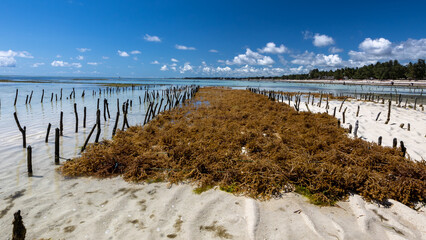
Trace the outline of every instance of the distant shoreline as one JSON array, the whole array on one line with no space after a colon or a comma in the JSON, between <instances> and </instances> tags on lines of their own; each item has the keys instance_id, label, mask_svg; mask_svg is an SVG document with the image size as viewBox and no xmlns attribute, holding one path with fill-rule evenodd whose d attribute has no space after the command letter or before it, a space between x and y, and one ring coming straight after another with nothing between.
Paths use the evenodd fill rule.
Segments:
<instances>
[{"instance_id":1,"label":"distant shoreline","mask_svg":"<svg viewBox=\"0 0 426 240\"><path fill-rule=\"evenodd\" d=\"M353 85L367 85L388 86L410 86L417 87L426 88L426 80L352 80L354 79L348 80L329 80L314 79L310 80L274 80L276 81L285 82L306 83L317 83L332 84Z\"/></svg>"},{"instance_id":2,"label":"distant shoreline","mask_svg":"<svg viewBox=\"0 0 426 240\"><path fill-rule=\"evenodd\" d=\"M381 80L375 79L371 80L365 79L361 80L361 79L336 80L316 79L281 79L259 78L214 78L216 77L210 78L204 78L200 77L200 78L195 77L193 78L181 78L188 80L210 80L208 79L217 80L244 81L263 82L261 81L277 82L308 83L312 83L319 84L317 83L330 84L353 85L366 85L389 86L411 86L423 88L426 88L426 80L410 80L406 79L402 80ZM174 77L169 79L175 79Z\"/></svg>"}]
</instances>

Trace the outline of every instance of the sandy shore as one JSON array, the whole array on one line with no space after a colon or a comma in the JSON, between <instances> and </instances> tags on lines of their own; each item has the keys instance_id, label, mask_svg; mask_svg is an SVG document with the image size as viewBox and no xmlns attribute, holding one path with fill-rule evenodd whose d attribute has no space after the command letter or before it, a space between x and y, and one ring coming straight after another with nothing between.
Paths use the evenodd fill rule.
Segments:
<instances>
[{"instance_id":1,"label":"sandy shore","mask_svg":"<svg viewBox=\"0 0 426 240\"><path fill-rule=\"evenodd\" d=\"M215 189L210 190L199 195L193 193L193 187L187 184L170 186L166 183L140 184L130 184L119 178L101 180L90 178L66 179L56 172L50 156L39 156L35 164L35 177L27 178L24 158L17 167L7 166L1 171L0 202L0 239L7 239L11 238L13 213L20 209L27 229L27 239L185 239L426 239L426 215L424 207L417 211L390 199L391 206L387 207L365 202L360 196L354 195L332 207L320 207L310 204L306 198L294 193L283 194L282 198L266 201L260 201L241 196L237 196ZM353 100L345 102L343 109L347 106L345 126L359 121L358 136L368 141L376 141L379 136L383 136L383 145L391 146L394 136L405 142L410 157L415 161L426 157L426 115L425 111L392 107L391 120L389 124L384 124L387 112L387 105ZM331 101L329 113L332 114L333 108L337 106L336 117L341 119L342 113L338 111L341 101ZM325 101L321 107L308 105L312 112L325 112ZM360 105L360 114L356 118L356 108ZM378 112L382 112L377 122L375 120ZM409 132L406 127L408 122L412 126ZM306 111L304 102L299 105ZM405 124L404 128L399 127L401 123Z\"/></svg>"},{"instance_id":2,"label":"sandy shore","mask_svg":"<svg viewBox=\"0 0 426 240\"><path fill-rule=\"evenodd\" d=\"M276 81L285 82L306 83L314 83L335 84L360 85L367 85L388 86L408 86L424 88L426 87L426 80L366 80L368 79L362 80L352 80L354 79L346 80L333 80L315 79L312 79L308 80L278 80Z\"/></svg>"}]
</instances>

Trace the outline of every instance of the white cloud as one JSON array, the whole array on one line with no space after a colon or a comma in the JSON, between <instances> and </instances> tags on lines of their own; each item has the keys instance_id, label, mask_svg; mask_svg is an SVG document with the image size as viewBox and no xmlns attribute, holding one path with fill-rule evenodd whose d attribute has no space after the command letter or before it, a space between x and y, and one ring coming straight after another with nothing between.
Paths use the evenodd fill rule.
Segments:
<instances>
[{"instance_id":1,"label":"white cloud","mask_svg":"<svg viewBox=\"0 0 426 240\"><path fill-rule=\"evenodd\" d=\"M45 65L45 63L34 63L32 66L32 67L37 68L37 67Z\"/></svg>"},{"instance_id":2,"label":"white cloud","mask_svg":"<svg viewBox=\"0 0 426 240\"><path fill-rule=\"evenodd\" d=\"M106 60L110 58L106 56L102 56L102 59Z\"/></svg>"},{"instance_id":3,"label":"white cloud","mask_svg":"<svg viewBox=\"0 0 426 240\"><path fill-rule=\"evenodd\" d=\"M214 53L218 53L218 50L212 49L210 49L209 52Z\"/></svg>"},{"instance_id":4,"label":"white cloud","mask_svg":"<svg viewBox=\"0 0 426 240\"><path fill-rule=\"evenodd\" d=\"M57 53L56 58L61 58L62 56L58 54Z\"/></svg>"},{"instance_id":5,"label":"white cloud","mask_svg":"<svg viewBox=\"0 0 426 240\"><path fill-rule=\"evenodd\" d=\"M150 63L152 64L161 64L156 60L152 62Z\"/></svg>"},{"instance_id":6,"label":"white cloud","mask_svg":"<svg viewBox=\"0 0 426 240\"><path fill-rule=\"evenodd\" d=\"M86 52L91 51L91 49L87 48L76 48L76 50L83 53Z\"/></svg>"},{"instance_id":7,"label":"white cloud","mask_svg":"<svg viewBox=\"0 0 426 240\"><path fill-rule=\"evenodd\" d=\"M180 73L184 73L188 71L193 71L193 67L191 66L189 62L187 62L187 64L186 62L182 68L182 66L178 69L180 69Z\"/></svg>"},{"instance_id":8,"label":"white cloud","mask_svg":"<svg viewBox=\"0 0 426 240\"><path fill-rule=\"evenodd\" d=\"M217 67L216 70L218 72L229 72L233 70L229 67L227 66L225 67Z\"/></svg>"},{"instance_id":9,"label":"white cloud","mask_svg":"<svg viewBox=\"0 0 426 240\"><path fill-rule=\"evenodd\" d=\"M235 58L231 61L227 60L226 63L228 65L235 65L233 64L240 65L246 65L244 64L251 65L270 65L274 64L274 60L270 57L269 56L265 56L256 52L253 52L251 49L247 48L245 54L240 54L234 57Z\"/></svg>"},{"instance_id":10,"label":"white cloud","mask_svg":"<svg viewBox=\"0 0 426 240\"><path fill-rule=\"evenodd\" d=\"M83 60L84 58L84 57L80 55L75 58L78 60Z\"/></svg>"},{"instance_id":11,"label":"white cloud","mask_svg":"<svg viewBox=\"0 0 426 240\"><path fill-rule=\"evenodd\" d=\"M288 50L282 43L278 48L275 43L271 42L270 42L266 44L266 46L262 49L258 49L259 52L263 53L280 54L284 53L288 51Z\"/></svg>"},{"instance_id":12,"label":"white cloud","mask_svg":"<svg viewBox=\"0 0 426 240\"><path fill-rule=\"evenodd\" d=\"M139 59L135 56L134 55L133 60L137 61Z\"/></svg>"},{"instance_id":13,"label":"white cloud","mask_svg":"<svg viewBox=\"0 0 426 240\"><path fill-rule=\"evenodd\" d=\"M160 69L161 71L165 71L169 70L167 66L168 65L163 65Z\"/></svg>"},{"instance_id":14,"label":"white cloud","mask_svg":"<svg viewBox=\"0 0 426 240\"><path fill-rule=\"evenodd\" d=\"M0 55L0 67L16 67L16 60L12 57L1 57Z\"/></svg>"},{"instance_id":15,"label":"white cloud","mask_svg":"<svg viewBox=\"0 0 426 240\"><path fill-rule=\"evenodd\" d=\"M392 46L391 48L392 43L388 40L384 38L374 39L374 40L370 38L366 38L359 46L359 50L360 49L365 52L374 55L381 56L390 54L392 51Z\"/></svg>"},{"instance_id":16,"label":"white cloud","mask_svg":"<svg viewBox=\"0 0 426 240\"><path fill-rule=\"evenodd\" d=\"M176 49L181 50L195 50L197 49L193 47L189 47L182 45L180 45L176 44L175 47Z\"/></svg>"},{"instance_id":17,"label":"white cloud","mask_svg":"<svg viewBox=\"0 0 426 240\"><path fill-rule=\"evenodd\" d=\"M51 66L56 67L69 67L80 68L82 67L81 63L70 63L62 61L54 60L51 64Z\"/></svg>"},{"instance_id":18,"label":"white cloud","mask_svg":"<svg viewBox=\"0 0 426 240\"><path fill-rule=\"evenodd\" d=\"M161 39L157 36L152 36L148 34L145 34L144 38L146 41L153 42L161 42Z\"/></svg>"},{"instance_id":19,"label":"white cloud","mask_svg":"<svg viewBox=\"0 0 426 240\"><path fill-rule=\"evenodd\" d=\"M0 67L16 67L16 61L15 57L24 58L34 58L29 52L25 51L21 51L17 52L10 50L6 51L0 51Z\"/></svg>"},{"instance_id":20,"label":"white cloud","mask_svg":"<svg viewBox=\"0 0 426 240\"><path fill-rule=\"evenodd\" d=\"M335 42L333 38L326 35L323 35L316 33L313 38L314 38L313 43L316 47L324 47L329 45L333 45Z\"/></svg>"},{"instance_id":21,"label":"white cloud","mask_svg":"<svg viewBox=\"0 0 426 240\"><path fill-rule=\"evenodd\" d=\"M136 54L140 54L142 53L138 50L135 50L131 51L131 54L135 55Z\"/></svg>"},{"instance_id":22,"label":"white cloud","mask_svg":"<svg viewBox=\"0 0 426 240\"><path fill-rule=\"evenodd\" d=\"M343 62L343 61L338 54L325 55L323 54L316 54L316 55L312 52L305 51L303 54L291 56L296 59L291 61L291 63L299 65L314 67L318 66L325 67L337 67L342 66Z\"/></svg>"},{"instance_id":23,"label":"white cloud","mask_svg":"<svg viewBox=\"0 0 426 240\"><path fill-rule=\"evenodd\" d=\"M339 48L332 46L334 47L330 47L329 50L330 53L336 53L343 52L343 49Z\"/></svg>"},{"instance_id":24,"label":"white cloud","mask_svg":"<svg viewBox=\"0 0 426 240\"><path fill-rule=\"evenodd\" d=\"M179 62L177 59L173 58L171 58L171 61L174 62Z\"/></svg>"},{"instance_id":25,"label":"white cloud","mask_svg":"<svg viewBox=\"0 0 426 240\"><path fill-rule=\"evenodd\" d=\"M130 56L126 51L122 51L118 50L118 55L122 57L129 57Z\"/></svg>"},{"instance_id":26,"label":"white cloud","mask_svg":"<svg viewBox=\"0 0 426 240\"><path fill-rule=\"evenodd\" d=\"M95 62L87 62L88 65L96 66L100 64L101 63Z\"/></svg>"},{"instance_id":27,"label":"white cloud","mask_svg":"<svg viewBox=\"0 0 426 240\"><path fill-rule=\"evenodd\" d=\"M352 66L359 66L376 63L378 61L390 60L395 59L400 60L412 60L414 61L420 58L426 58L426 38L415 40L417 39L408 39L405 41L398 43L393 43L385 38L381 38L375 39L367 38L362 42L360 43L359 48L360 51L355 51L351 50L348 54L350 58L348 62Z\"/></svg>"}]
</instances>

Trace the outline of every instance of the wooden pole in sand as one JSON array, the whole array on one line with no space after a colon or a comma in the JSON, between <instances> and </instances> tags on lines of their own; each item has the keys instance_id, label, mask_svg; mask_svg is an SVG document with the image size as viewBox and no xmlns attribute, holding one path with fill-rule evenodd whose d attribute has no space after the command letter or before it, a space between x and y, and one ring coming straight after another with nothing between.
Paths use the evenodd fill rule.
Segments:
<instances>
[{"instance_id":1,"label":"wooden pole in sand","mask_svg":"<svg viewBox=\"0 0 426 240\"><path fill-rule=\"evenodd\" d=\"M376 121L379 119L381 112L379 112L376 118Z\"/></svg>"},{"instance_id":2,"label":"wooden pole in sand","mask_svg":"<svg viewBox=\"0 0 426 240\"><path fill-rule=\"evenodd\" d=\"M99 142L100 132L101 134L100 118L100 111L98 108L97 111L96 116L97 114L96 122L97 128L97 132L95 140L95 143L98 143Z\"/></svg>"},{"instance_id":3,"label":"wooden pole in sand","mask_svg":"<svg viewBox=\"0 0 426 240\"><path fill-rule=\"evenodd\" d=\"M402 141L400 141L400 145L402 153L403 154L402 157L405 157L406 151L406 147L404 146L404 142Z\"/></svg>"},{"instance_id":4,"label":"wooden pole in sand","mask_svg":"<svg viewBox=\"0 0 426 240\"><path fill-rule=\"evenodd\" d=\"M391 108L391 100L389 100L388 107L388 112L387 119L385 123L386 124L388 124L390 120Z\"/></svg>"},{"instance_id":5,"label":"wooden pole in sand","mask_svg":"<svg viewBox=\"0 0 426 240\"><path fill-rule=\"evenodd\" d=\"M382 136L379 136L378 141L378 145L381 146L382 144Z\"/></svg>"},{"instance_id":6,"label":"wooden pole in sand","mask_svg":"<svg viewBox=\"0 0 426 240\"><path fill-rule=\"evenodd\" d=\"M339 112L341 112L344 102L346 101L347 97L342 101L342 102L339 109Z\"/></svg>"},{"instance_id":7,"label":"wooden pole in sand","mask_svg":"<svg viewBox=\"0 0 426 240\"><path fill-rule=\"evenodd\" d=\"M23 139L23 148L26 148L26 128L25 125L23 129L20 124L18 119L17 114L18 113L14 112L14 118L20 132L21 132Z\"/></svg>"},{"instance_id":8,"label":"wooden pole in sand","mask_svg":"<svg viewBox=\"0 0 426 240\"><path fill-rule=\"evenodd\" d=\"M42 89L42 92L41 103L43 103L44 93L44 89Z\"/></svg>"},{"instance_id":9,"label":"wooden pole in sand","mask_svg":"<svg viewBox=\"0 0 426 240\"><path fill-rule=\"evenodd\" d=\"M116 118L115 123L113 129L112 136L114 136L115 135L118 124L120 114L119 110L116 115Z\"/></svg>"},{"instance_id":10,"label":"wooden pole in sand","mask_svg":"<svg viewBox=\"0 0 426 240\"><path fill-rule=\"evenodd\" d=\"M60 136L63 136L63 113L61 110L60 117Z\"/></svg>"},{"instance_id":11,"label":"wooden pole in sand","mask_svg":"<svg viewBox=\"0 0 426 240\"><path fill-rule=\"evenodd\" d=\"M416 96L414 104L414 110L416 110L417 98Z\"/></svg>"},{"instance_id":12,"label":"wooden pole in sand","mask_svg":"<svg viewBox=\"0 0 426 240\"><path fill-rule=\"evenodd\" d=\"M87 109L88 108L84 107L84 111L83 122L83 128L86 128L86 113Z\"/></svg>"},{"instance_id":13,"label":"wooden pole in sand","mask_svg":"<svg viewBox=\"0 0 426 240\"><path fill-rule=\"evenodd\" d=\"M359 116L360 106L358 104L356 116L357 118Z\"/></svg>"},{"instance_id":14,"label":"wooden pole in sand","mask_svg":"<svg viewBox=\"0 0 426 240\"><path fill-rule=\"evenodd\" d=\"M77 105L78 104L74 103L74 111L76 120L75 125L75 131L77 134L78 130L78 116L77 109Z\"/></svg>"},{"instance_id":15,"label":"wooden pole in sand","mask_svg":"<svg viewBox=\"0 0 426 240\"><path fill-rule=\"evenodd\" d=\"M357 133L359 126L359 121L357 120L355 124L354 130L354 134L355 138L357 137Z\"/></svg>"},{"instance_id":16,"label":"wooden pole in sand","mask_svg":"<svg viewBox=\"0 0 426 240\"><path fill-rule=\"evenodd\" d=\"M396 148L397 146L397 138L394 138L393 141L393 148Z\"/></svg>"},{"instance_id":17,"label":"wooden pole in sand","mask_svg":"<svg viewBox=\"0 0 426 240\"><path fill-rule=\"evenodd\" d=\"M104 99L103 104L103 112L104 120L106 123L107 118L106 117L106 99Z\"/></svg>"},{"instance_id":18,"label":"wooden pole in sand","mask_svg":"<svg viewBox=\"0 0 426 240\"><path fill-rule=\"evenodd\" d=\"M32 90L30 96L29 100L29 104L31 104L32 96L33 95L33 91Z\"/></svg>"},{"instance_id":19,"label":"wooden pole in sand","mask_svg":"<svg viewBox=\"0 0 426 240\"><path fill-rule=\"evenodd\" d=\"M48 143L48 140L51 127L51 123L49 123L48 126L46 135L45 139L45 143Z\"/></svg>"},{"instance_id":20,"label":"wooden pole in sand","mask_svg":"<svg viewBox=\"0 0 426 240\"><path fill-rule=\"evenodd\" d=\"M84 151L94 131L97 125L96 123L92 128L81 150L82 153Z\"/></svg>"},{"instance_id":21,"label":"wooden pole in sand","mask_svg":"<svg viewBox=\"0 0 426 240\"><path fill-rule=\"evenodd\" d=\"M32 176L33 173L32 168L32 147L29 145L27 148L27 164L28 176Z\"/></svg>"},{"instance_id":22,"label":"wooden pole in sand","mask_svg":"<svg viewBox=\"0 0 426 240\"><path fill-rule=\"evenodd\" d=\"M60 132L59 128L56 128L55 131L55 151L54 155L55 165L59 165L59 149L60 151L59 146L60 148L59 143L60 139L59 141Z\"/></svg>"},{"instance_id":23,"label":"wooden pole in sand","mask_svg":"<svg viewBox=\"0 0 426 240\"><path fill-rule=\"evenodd\" d=\"M22 216L20 215L21 211L19 210L15 213L14 214L13 229L12 236L12 240L25 240L26 230L22 220Z\"/></svg>"},{"instance_id":24,"label":"wooden pole in sand","mask_svg":"<svg viewBox=\"0 0 426 240\"><path fill-rule=\"evenodd\" d=\"M347 108L346 106L342 114L343 123L345 123L345 113L347 109Z\"/></svg>"},{"instance_id":25,"label":"wooden pole in sand","mask_svg":"<svg viewBox=\"0 0 426 240\"><path fill-rule=\"evenodd\" d=\"M14 102L14 106L16 106L18 95L18 89L16 89L16 93Z\"/></svg>"}]
</instances>

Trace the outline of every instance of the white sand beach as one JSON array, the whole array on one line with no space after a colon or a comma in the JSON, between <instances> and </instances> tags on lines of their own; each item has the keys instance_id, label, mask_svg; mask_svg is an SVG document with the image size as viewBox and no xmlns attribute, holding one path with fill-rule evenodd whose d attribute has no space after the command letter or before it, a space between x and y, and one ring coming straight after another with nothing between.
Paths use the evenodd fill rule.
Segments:
<instances>
[{"instance_id":1,"label":"white sand beach","mask_svg":"<svg viewBox=\"0 0 426 240\"><path fill-rule=\"evenodd\" d=\"M188 184L183 184L170 186L166 183L138 184L129 183L120 178L104 179L84 178L66 179L55 171L56 167L53 163L52 156L35 151L34 177L29 178L26 173L25 158L16 166L2 164L0 198L0 239L11 239L13 213L21 209L24 223L27 229L27 239L271 239L426 239L426 219L425 206L416 211L398 202L390 200L391 206L386 207L364 201L359 195L350 196L348 200L339 202L334 207L321 207L310 204L306 198L296 193L286 193L281 198L261 201L241 196L236 196L213 188L198 195L193 192L194 187ZM406 109L393 106L390 123L386 125L387 104L382 104L352 100L348 100L344 103L342 111L347 106L345 126L359 120L358 136L368 141L376 141L379 136L383 136L383 145L391 146L393 137L405 142L409 156L414 160L426 159L426 113L420 109ZM338 111L341 101L330 101L330 114L337 105L336 117L341 118L342 113ZM310 110L316 112L324 112L325 102L320 107L309 105ZM8 158L13 151L4 151L2 158ZM11 148L19 148L20 138ZM358 104L360 108L359 117L355 117ZM409 132L406 127L408 122L412 126ZM375 121L378 112L382 112L379 119ZM301 102L301 108L306 109L305 103ZM399 127L401 123L405 124L404 128Z\"/></svg>"}]
</instances>

